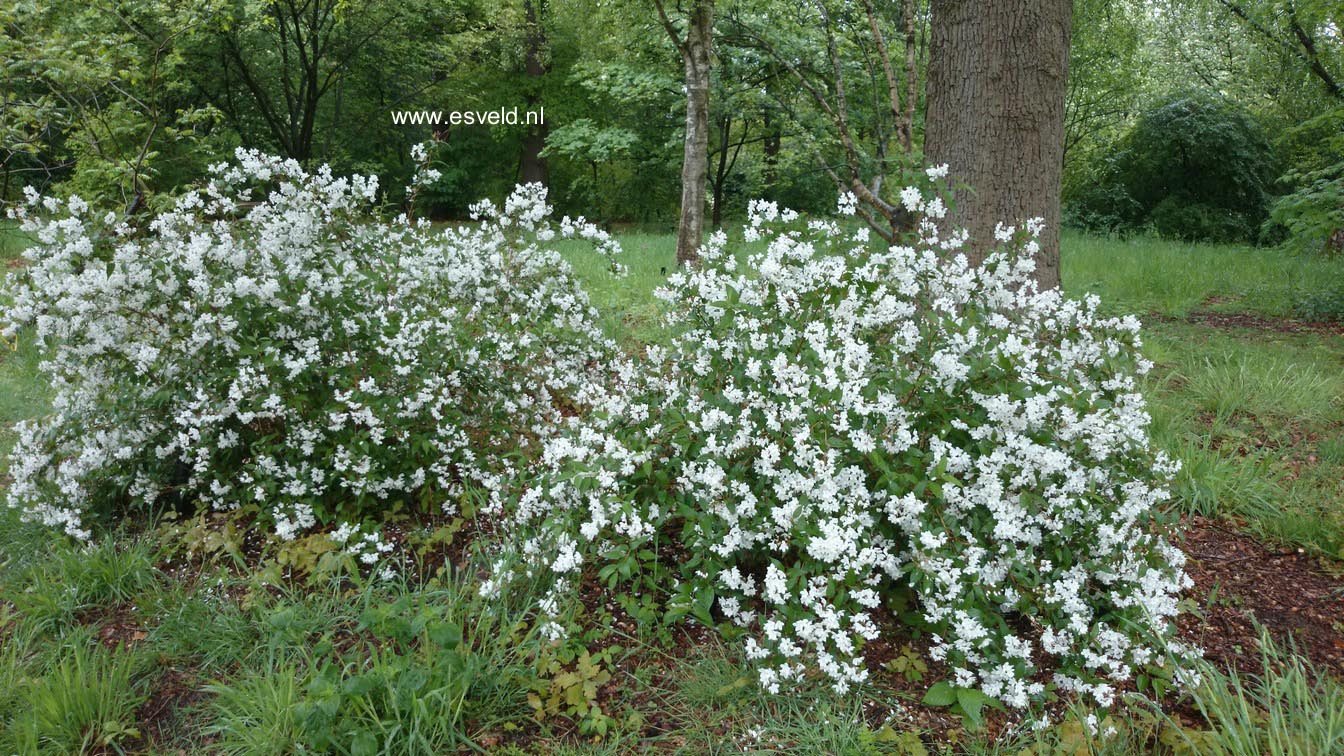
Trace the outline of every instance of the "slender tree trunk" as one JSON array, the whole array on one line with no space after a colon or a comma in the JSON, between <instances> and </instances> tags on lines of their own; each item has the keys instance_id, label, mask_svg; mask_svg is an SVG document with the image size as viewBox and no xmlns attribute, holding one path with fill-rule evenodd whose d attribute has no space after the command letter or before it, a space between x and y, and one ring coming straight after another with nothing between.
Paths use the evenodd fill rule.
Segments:
<instances>
[{"instance_id":1,"label":"slender tree trunk","mask_svg":"<svg viewBox=\"0 0 1344 756\"><path fill-rule=\"evenodd\" d=\"M768 110L764 113L764 125L766 134L762 144L764 165L763 178L765 198L777 202L777 186L779 182L779 157L782 147L782 131L779 125L773 121Z\"/></svg>"},{"instance_id":2,"label":"slender tree trunk","mask_svg":"<svg viewBox=\"0 0 1344 756\"><path fill-rule=\"evenodd\" d=\"M540 16L544 13L545 0L526 0L525 11L528 27L525 72L530 85L526 99L528 112L536 112L540 102L539 88L541 79L547 72L548 68L544 61L546 39ZM548 126L543 122L529 128L523 139L520 164L521 182L526 183L536 182L545 185L549 182L548 161L541 154L545 147Z\"/></svg>"},{"instance_id":3,"label":"slender tree trunk","mask_svg":"<svg viewBox=\"0 0 1344 756\"><path fill-rule=\"evenodd\" d=\"M690 265L698 261L705 222L706 191L708 167L710 61L714 5L713 0L694 0L688 14L685 42L680 46L684 64L687 99L682 176L682 192L676 254L678 265Z\"/></svg>"},{"instance_id":4,"label":"slender tree trunk","mask_svg":"<svg viewBox=\"0 0 1344 756\"><path fill-rule=\"evenodd\" d=\"M1059 287L1060 184L1063 158L1064 109L1073 0L931 0L931 34L929 54L925 151L929 164L949 164L952 177L970 185L971 191L958 192L951 222L970 231L968 258L977 262L993 249L995 223L1016 224L1037 216L1046 222L1037 257L1037 278L1043 288Z\"/></svg>"},{"instance_id":5,"label":"slender tree trunk","mask_svg":"<svg viewBox=\"0 0 1344 756\"><path fill-rule=\"evenodd\" d=\"M720 121L720 131L715 174L712 186L711 228L718 229L721 225L723 193L727 172L732 121L731 117L725 116Z\"/></svg>"}]
</instances>

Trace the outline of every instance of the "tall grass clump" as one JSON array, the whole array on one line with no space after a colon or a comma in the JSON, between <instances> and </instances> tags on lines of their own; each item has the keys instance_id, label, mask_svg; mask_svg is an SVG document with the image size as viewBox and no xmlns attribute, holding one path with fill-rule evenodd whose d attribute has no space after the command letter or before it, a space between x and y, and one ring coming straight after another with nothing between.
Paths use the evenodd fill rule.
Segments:
<instances>
[{"instance_id":1,"label":"tall grass clump","mask_svg":"<svg viewBox=\"0 0 1344 756\"><path fill-rule=\"evenodd\" d=\"M1300 655L1277 644L1262 628L1260 641L1262 670L1259 674L1220 670L1207 662L1197 665L1201 683L1189 689L1193 704L1210 726L1209 736L1198 743L1202 750L1233 756L1300 756L1344 752L1344 686L1329 673L1314 666Z\"/></svg>"},{"instance_id":2,"label":"tall grass clump","mask_svg":"<svg viewBox=\"0 0 1344 756\"><path fill-rule=\"evenodd\" d=\"M135 711L147 697L144 687L136 677L137 656L123 650L111 651L91 641L73 643L44 675L29 682L24 692L25 702L8 725L8 736L0 736L0 748L25 753L80 753L100 749L118 749L125 743L139 739L142 735L136 727Z\"/></svg>"}]
</instances>

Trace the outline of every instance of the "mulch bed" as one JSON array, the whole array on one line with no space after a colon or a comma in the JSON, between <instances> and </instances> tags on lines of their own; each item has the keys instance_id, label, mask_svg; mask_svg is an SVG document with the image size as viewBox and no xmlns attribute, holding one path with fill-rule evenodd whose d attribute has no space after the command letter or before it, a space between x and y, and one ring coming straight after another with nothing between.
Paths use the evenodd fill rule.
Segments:
<instances>
[{"instance_id":1,"label":"mulch bed","mask_svg":"<svg viewBox=\"0 0 1344 756\"><path fill-rule=\"evenodd\" d=\"M110 651L123 646L130 647L145 639L148 635L141 627L133 607L126 604L119 604L114 606L84 611L74 617L82 625L96 628L96 636L101 644Z\"/></svg>"},{"instance_id":2,"label":"mulch bed","mask_svg":"<svg viewBox=\"0 0 1344 756\"><path fill-rule=\"evenodd\" d=\"M135 712L143 743L163 745L172 740L173 734L183 726L183 715L193 709L210 695L203 689L204 683L191 668L183 669L172 668L165 671L156 682L149 698Z\"/></svg>"},{"instance_id":3,"label":"mulch bed","mask_svg":"<svg viewBox=\"0 0 1344 756\"><path fill-rule=\"evenodd\" d=\"M1218 665L1257 675L1262 673L1257 622L1279 646L1291 645L1320 668L1344 678L1344 576L1327 570L1324 561L1299 549L1278 550L1212 520L1196 517L1184 522L1182 546L1190 559L1187 569L1196 585L1190 595L1200 604L1200 613L1183 614L1178 623L1183 637L1204 647L1206 657Z\"/></svg>"},{"instance_id":4,"label":"mulch bed","mask_svg":"<svg viewBox=\"0 0 1344 756\"><path fill-rule=\"evenodd\" d=\"M1243 312L1222 312L1203 310L1191 311L1185 318L1176 318L1155 312L1149 313L1149 318L1162 322L1181 322L1226 330L1251 330L1290 334L1311 334L1344 337L1344 322L1326 321L1310 321L1287 318L1277 318Z\"/></svg>"}]
</instances>

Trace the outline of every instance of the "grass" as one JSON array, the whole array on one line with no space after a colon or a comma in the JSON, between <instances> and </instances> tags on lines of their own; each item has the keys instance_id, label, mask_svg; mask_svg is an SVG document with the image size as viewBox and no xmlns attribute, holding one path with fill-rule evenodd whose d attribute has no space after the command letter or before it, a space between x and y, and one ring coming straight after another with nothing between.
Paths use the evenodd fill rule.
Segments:
<instances>
[{"instance_id":1,"label":"grass","mask_svg":"<svg viewBox=\"0 0 1344 756\"><path fill-rule=\"evenodd\" d=\"M1120 312L1155 312L1169 316L1183 316L1213 300L1234 302L1233 309L1287 317L1295 305L1309 295L1329 290L1344 270L1339 260L1291 255L1275 250L1239 246L1167 242L1139 236L1124 240L1095 237L1066 231L1062 239L1062 276L1067 291L1076 296L1094 292L1113 309Z\"/></svg>"},{"instance_id":2,"label":"grass","mask_svg":"<svg viewBox=\"0 0 1344 756\"><path fill-rule=\"evenodd\" d=\"M1187 513L1238 518L1255 534L1344 560L1344 510L1338 503L1344 496L1344 456L1340 440L1344 426L1344 350L1339 349L1340 336L1249 331L1226 332L1180 322L1150 323L1145 334L1148 355L1157 364L1146 391L1154 417L1154 438L1184 465L1176 484L1176 509Z\"/></svg>"},{"instance_id":3,"label":"grass","mask_svg":"<svg viewBox=\"0 0 1344 756\"><path fill-rule=\"evenodd\" d=\"M1301 657L1285 651L1266 635L1261 640L1262 674L1249 676L1227 674L1208 666L1203 669L1201 682L1192 693L1193 703L1213 726L1210 733L1191 745L1210 751L1240 756L1339 753L1344 751L1344 687L1339 680L1304 662Z\"/></svg>"},{"instance_id":4,"label":"grass","mask_svg":"<svg viewBox=\"0 0 1344 756\"><path fill-rule=\"evenodd\" d=\"M415 585L267 585L230 563L182 562L149 533L117 532L87 549L0 512L0 752L264 752L419 753L484 750L506 753L624 753L652 748L674 752L924 753L934 736L919 723L870 721L860 696L838 700L815 689L772 697L754 686L736 653L716 641L697 641L678 653L628 634L603 668L615 675L597 699L611 722L600 738L561 715L536 719L529 695L541 698L555 678L543 679L529 657L543 647L519 622L534 594L524 590L506 602L483 602L474 592L471 569ZM1214 328L1186 318L1203 309L1282 317L1304 296L1341 278L1344 264L1243 248L1097 239L1065 234L1063 259L1065 287L1073 296L1093 291L1115 312L1137 312L1144 320L1147 353L1157 366L1146 383L1155 439L1185 465L1174 489L1174 510L1230 520L1263 537L1344 560L1344 352L1339 335ZM1342 749L1344 693L1337 681L1272 643L1264 643L1265 674L1246 677L1208 667L1189 701L1212 726L1193 730L1158 712L1139 710L1113 714L1114 738L1096 739L1085 724L1088 711L1076 710L1042 732L1008 734L991 743L975 731L939 732L948 753L1329 753ZM567 242L561 249L589 291L607 333L629 348L666 339L659 303L651 295L674 267L671 235L622 234L629 275L616 279L584 244ZM22 334L15 344L0 344L0 453L12 444L14 422L40 415L49 404L35 345ZM873 687L861 693L894 711L918 705L910 693ZM167 721L146 724L150 695L174 697ZM16 256L24 241L0 227L0 266Z\"/></svg>"},{"instance_id":5,"label":"grass","mask_svg":"<svg viewBox=\"0 0 1344 756\"><path fill-rule=\"evenodd\" d=\"M663 339L661 322L663 309L653 293L675 269L675 236L643 234L620 235L622 253L619 262L627 268L626 276L612 276L606 259L592 251L591 244L579 241L561 241L558 246L588 291L591 302L600 312L599 324L606 333L628 347Z\"/></svg>"},{"instance_id":6,"label":"grass","mask_svg":"<svg viewBox=\"0 0 1344 756\"><path fill-rule=\"evenodd\" d=\"M86 752L97 747L116 748L141 736L136 728L135 711L146 698L145 687L136 672L140 660L134 653L109 650L85 639L72 638L55 663L42 676L26 686L24 707L14 716L5 735L0 736L0 748L17 753L69 753Z\"/></svg>"}]
</instances>

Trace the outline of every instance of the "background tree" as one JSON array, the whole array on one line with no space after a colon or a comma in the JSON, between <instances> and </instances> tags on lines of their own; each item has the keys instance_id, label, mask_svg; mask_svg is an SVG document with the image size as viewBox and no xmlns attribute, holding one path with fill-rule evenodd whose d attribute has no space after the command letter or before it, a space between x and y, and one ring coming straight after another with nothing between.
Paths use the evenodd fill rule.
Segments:
<instances>
[{"instance_id":1,"label":"background tree","mask_svg":"<svg viewBox=\"0 0 1344 756\"><path fill-rule=\"evenodd\" d=\"M40 186L73 179L71 188L93 201L105 200L130 213L140 209L154 192L174 187L199 172L210 155L229 143L214 129L217 113L193 97L184 75L188 65L181 52L187 41L202 30L216 8L207 2L183 6L158 0L135 0L110 6L57 0L49 3L15 3L0 12L0 167L3 171L3 199L25 184Z\"/></svg>"},{"instance_id":2,"label":"background tree","mask_svg":"<svg viewBox=\"0 0 1344 756\"><path fill-rule=\"evenodd\" d=\"M789 76L793 86L771 89L778 105L801 135L813 161L840 192L854 192L860 203L857 214L882 238L893 241L906 225L906 216L895 196L919 161L915 120L919 96L919 55L917 51L917 4L914 0L878 5L867 0L860 4L812 0L791 6L767 3L744 7L728 17L731 33L724 38L735 44L760 51ZM905 60L893 63L894 48L889 40L900 41Z\"/></svg>"},{"instance_id":3,"label":"background tree","mask_svg":"<svg viewBox=\"0 0 1344 756\"><path fill-rule=\"evenodd\" d=\"M549 71L549 54L544 21L547 5L545 0L524 0L526 31L525 73L528 85L525 100L528 111L535 111L543 107L539 90L542 80ZM523 141L520 159L520 180L524 183L538 182L544 185L549 183L549 167L543 154L547 133L547 127L544 120L540 123L529 127Z\"/></svg>"},{"instance_id":4,"label":"background tree","mask_svg":"<svg viewBox=\"0 0 1344 756\"><path fill-rule=\"evenodd\" d=\"M1037 258L1037 278L1043 287L1059 286L1060 187L1064 149L1064 109L1073 6L1071 0L932 0L925 149L929 163L950 165L951 174L973 188L959 191L950 220L970 231L969 258L980 259L992 248L995 224L1042 217L1046 224Z\"/></svg>"},{"instance_id":5,"label":"background tree","mask_svg":"<svg viewBox=\"0 0 1344 756\"><path fill-rule=\"evenodd\" d=\"M706 186L708 170L709 102L714 13L714 0L691 0L684 17L684 30L680 29L667 13L662 0L653 0L660 22L681 56L684 68L684 85L686 93L686 110L681 187L681 206L677 234L676 261L682 265L691 264L698 260L698 249L702 241L705 222Z\"/></svg>"}]
</instances>

